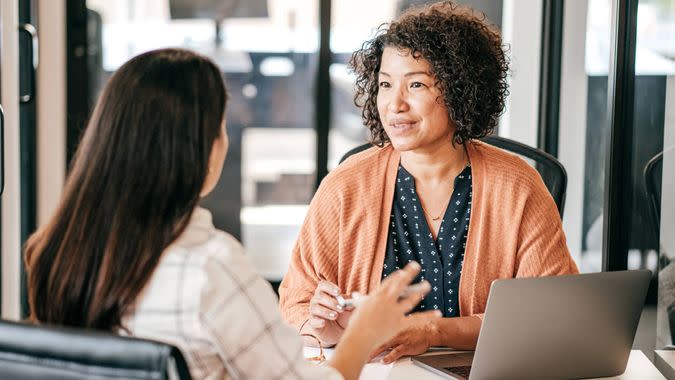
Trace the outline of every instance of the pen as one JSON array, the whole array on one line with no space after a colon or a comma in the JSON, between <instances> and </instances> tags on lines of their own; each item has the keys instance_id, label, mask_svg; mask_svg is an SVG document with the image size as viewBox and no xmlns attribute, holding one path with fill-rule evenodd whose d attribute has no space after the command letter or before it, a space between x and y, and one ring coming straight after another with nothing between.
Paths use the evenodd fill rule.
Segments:
<instances>
[{"instance_id":1,"label":"pen","mask_svg":"<svg viewBox=\"0 0 675 380\"><path fill-rule=\"evenodd\" d=\"M357 296L350 298L345 298L341 295L335 296L339 306L346 310L356 307L366 300L368 296L366 295L361 295L357 291L352 294ZM429 285L425 280L424 282L413 284L405 288L399 297L399 300L407 298L412 294L418 293L418 292Z\"/></svg>"}]
</instances>

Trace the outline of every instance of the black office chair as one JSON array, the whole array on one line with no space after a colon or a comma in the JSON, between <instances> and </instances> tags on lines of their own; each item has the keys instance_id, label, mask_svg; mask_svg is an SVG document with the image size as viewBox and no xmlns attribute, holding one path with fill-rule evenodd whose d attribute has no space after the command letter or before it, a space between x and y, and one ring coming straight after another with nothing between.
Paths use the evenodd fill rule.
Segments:
<instances>
[{"instance_id":1,"label":"black office chair","mask_svg":"<svg viewBox=\"0 0 675 380\"><path fill-rule=\"evenodd\" d=\"M190 379L189 370L183 357L178 349L167 344L134 338L123 337L106 333L72 328L38 326L0 320L0 379L26 380L31 379L73 380L96 379L153 379L157 380L170 379Z\"/></svg>"},{"instance_id":2,"label":"black office chair","mask_svg":"<svg viewBox=\"0 0 675 380\"><path fill-rule=\"evenodd\" d=\"M653 223L656 229L660 227L660 215L661 193L663 162L663 152L661 152L648 161L644 169L644 177L646 192L649 199L652 218Z\"/></svg>"},{"instance_id":3,"label":"black office chair","mask_svg":"<svg viewBox=\"0 0 675 380\"><path fill-rule=\"evenodd\" d=\"M537 169L556 204L562 220L564 208L566 192L567 178L566 170L560 162L553 156L537 148L534 148L522 143L507 138L491 135L480 140L484 142L521 156L531 163ZM349 150L341 159L340 163L353 154L366 150L372 146L369 142Z\"/></svg>"},{"instance_id":4,"label":"black office chair","mask_svg":"<svg viewBox=\"0 0 675 380\"><path fill-rule=\"evenodd\" d=\"M662 184L663 160L663 152L660 152L649 160L644 169L643 174L646 193L650 204L650 210L652 225L651 230L655 237L655 241L660 241L660 219ZM673 272L673 261L665 253L659 253L659 297L665 297L673 292L672 282L669 277ZM666 306L666 311L671 338L671 342L675 343L675 303ZM674 345L664 349L675 349Z\"/></svg>"}]
</instances>

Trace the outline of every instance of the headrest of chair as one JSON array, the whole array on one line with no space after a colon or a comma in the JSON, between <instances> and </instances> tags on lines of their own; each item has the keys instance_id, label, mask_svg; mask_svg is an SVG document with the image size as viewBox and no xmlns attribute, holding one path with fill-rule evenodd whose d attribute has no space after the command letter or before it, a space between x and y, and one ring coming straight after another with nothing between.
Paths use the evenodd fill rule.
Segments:
<instances>
[{"instance_id":1,"label":"headrest of chair","mask_svg":"<svg viewBox=\"0 0 675 380\"><path fill-rule=\"evenodd\" d=\"M153 378L162 378L166 376L167 367L173 365L173 358L177 358L176 365L185 367L182 355L175 347L162 343L134 338L123 337L104 332L62 327L40 326L4 321L0 321L0 364L4 361L18 361L42 363L53 363L57 366L64 363L71 363L69 367L94 367L100 370L140 372L142 378L153 373Z\"/></svg>"}]
</instances>

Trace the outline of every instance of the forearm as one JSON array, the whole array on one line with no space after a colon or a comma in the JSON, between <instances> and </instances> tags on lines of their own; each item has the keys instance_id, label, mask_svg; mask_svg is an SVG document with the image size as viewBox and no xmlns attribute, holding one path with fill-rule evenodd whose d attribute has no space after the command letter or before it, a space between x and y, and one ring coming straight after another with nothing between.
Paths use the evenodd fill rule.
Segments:
<instances>
[{"instance_id":1,"label":"forearm","mask_svg":"<svg viewBox=\"0 0 675 380\"><path fill-rule=\"evenodd\" d=\"M368 360L371 353L375 348L372 342L376 341L376 339L367 335L367 333L360 332L356 332L352 329L345 333L336 349L335 353L329 364L341 373L345 380L355 380L359 378L361 370Z\"/></svg>"},{"instance_id":2,"label":"forearm","mask_svg":"<svg viewBox=\"0 0 675 380\"><path fill-rule=\"evenodd\" d=\"M431 346L443 346L466 350L474 350L476 345L482 322L478 316L466 316L468 317L443 318L433 321L433 330L431 334Z\"/></svg>"}]
</instances>

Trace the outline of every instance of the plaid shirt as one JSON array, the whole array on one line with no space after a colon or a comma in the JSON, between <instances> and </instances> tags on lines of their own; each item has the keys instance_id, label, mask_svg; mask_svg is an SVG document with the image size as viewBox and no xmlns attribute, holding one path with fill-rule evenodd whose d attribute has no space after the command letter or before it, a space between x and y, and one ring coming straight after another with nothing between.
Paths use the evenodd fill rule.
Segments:
<instances>
[{"instance_id":1,"label":"plaid shirt","mask_svg":"<svg viewBox=\"0 0 675 380\"><path fill-rule=\"evenodd\" d=\"M150 281L140 296L133 314L127 316L124 323L131 335L166 342L178 347L186 358L194 379L342 379L341 375L331 367L311 365L304 360L301 340L297 332L282 322L277 306L277 300L269 284L254 271L241 246L233 237L214 228L210 212L197 207L186 230L164 253Z\"/></svg>"}]
</instances>

